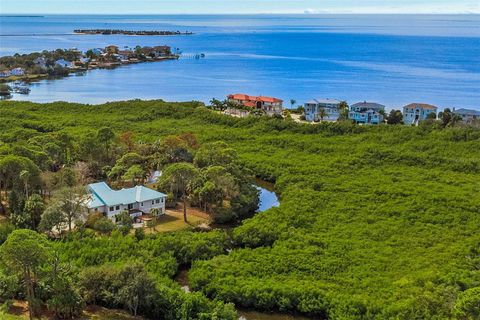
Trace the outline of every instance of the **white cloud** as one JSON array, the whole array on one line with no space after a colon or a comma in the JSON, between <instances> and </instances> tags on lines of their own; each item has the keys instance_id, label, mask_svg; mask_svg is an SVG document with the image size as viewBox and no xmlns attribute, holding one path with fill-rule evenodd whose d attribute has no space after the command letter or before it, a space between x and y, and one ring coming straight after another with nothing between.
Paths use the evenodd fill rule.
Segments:
<instances>
[{"instance_id":1,"label":"white cloud","mask_svg":"<svg viewBox=\"0 0 480 320\"><path fill-rule=\"evenodd\" d=\"M335 13L480 13L480 0L338 0L137 0L133 1L128 0L24 0L1 0L0 12L4 14L9 13L99 13L107 14L122 13L128 14L143 13L151 14L186 13L292 13L298 14Z\"/></svg>"}]
</instances>

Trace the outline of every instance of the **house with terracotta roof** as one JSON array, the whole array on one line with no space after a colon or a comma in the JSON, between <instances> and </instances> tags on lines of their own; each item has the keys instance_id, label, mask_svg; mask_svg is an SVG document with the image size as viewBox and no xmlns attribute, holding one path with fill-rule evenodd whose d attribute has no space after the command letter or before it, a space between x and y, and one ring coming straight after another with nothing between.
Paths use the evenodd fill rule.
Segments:
<instances>
[{"instance_id":1,"label":"house with terracotta roof","mask_svg":"<svg viewBox=\"0 0 480 320\"><path fill-rule=\"evenodd\" d=\"M169 46L163 45L165 46L155 46L153 47L156 57L162 56L166 56L171 54L171 47Z\"/></svg>"},{"instance_id":2,"label":"house with terracotta roof","mask_svg":"<svg viewBox=\"0 0 480 320\"><path fill-rule=\"evenodd\" d=\"M254 109L263 110L268 115L272 115L277 114L281 115L283 110L283 100L277 98L264 96L251 96L244 94L232 94L227 96L228 101L246 107Z\"/></svg>"},{"instance_id":3,"label":"house with terracotta roof","mask_svg":"<svg viewBox=\"0 0 480 320\"><path fill-rule=\"evenodd\" d=\"M131 50L119 50L117 56L119 60L123 61L127 61L131 58L135 57L135 53Z\"/></svg>"},{"instance_id":4,"label":"house with terracotta roof","mask_svg":"<svg viewBox=\"0 0 480 320\"><path fill-rule=\"evenodd\" d=\"M115 45L110 45L106 46L104 51L109 54L117 54L119 50L119 47Z\"/></svg>"},{"instance_id":5,"label":"house with terracotta roof","mask_svg":"<svg viewBox=\"0 0 480 320\"><path fill-rule=\"evenodd\" d=\"M142 186L137 186L130 188L126 188L119 190L113 190L104 182L99 182L97 183L89 184L87 189L90 194L89 200L87 206L90 212L98 212L102 213L110 219L115 221L115 216L127 209L131 216L135 218L141 216L145 213L150 213L151 210L155 208L159 209L160 214L165 214L165 209L166 195L149 188Z\"/></svg>"},{"instance_id":6,"label":"house with terracotta roof","mask_svg":"<svg viewBox=\"0 0 480 320\"><path fill-rule=\"evenodd\" d=\"M403 107L403 119L405 124L411 124L418 125L419 122L425 120L432 114L436 119L437 111L437 107L429 104L421 103L412 103Z\"/></svg>"},{"instance_id":7,"label":"house with terracotta roof","mask_svg":"<svg viewBox=\"0 0 480 320\"><path fill-rule=\"evenodd\" d=\"M305 120L313 122L324 121L337 121L340 116L340 105L341 101L336 99L322 98L317 98L306 102L304 105L304 110Z\"/></svg>"},{"instance_id":8,"label":"house with terracotta roof","mask_svg":"<svg viewBox=\"0 0 480 320\"><path fill-rule=\"evenodd\" d=\"M383 115L385 110L385 106L377 103L364 101L354 104L350 106L349 117L353 121L358 124L378 124L383 123L384 119Z\"/></svg>"},{"instance_id":9,"label":"house with terracotta roof","mask_svg":"<svg viewBox=\"0 0 480 320\"><path fill-rule=\"evenodd\" d=\"M151 47L147 46L142 48L141 49L142 54L148 57L153 58L157 58L170 55L171 53L171 47L167 46L157 46Z\"/></svg>"}]
</instances>

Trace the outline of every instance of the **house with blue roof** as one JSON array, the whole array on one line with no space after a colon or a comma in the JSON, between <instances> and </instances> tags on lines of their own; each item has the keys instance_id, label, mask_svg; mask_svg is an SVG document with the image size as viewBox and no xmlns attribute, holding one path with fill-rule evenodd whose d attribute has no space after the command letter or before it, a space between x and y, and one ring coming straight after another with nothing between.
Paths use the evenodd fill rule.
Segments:
<instances>
[{"instance_id":1,"label":"house with blue roof","mask_svg":"<svg viewBox=\"0 0 480 320\"><path fill-rule=\"evenodd\" d=\"M89 212L99 212L104 214L109 218L115 221L115 216L127 209L132 217L138 217L144 214L148 214L154 208L160 209L160 214L165 214L165 209L166 195L162 193L143 186L137 186L130 188L126 188L119 190L113 190L104 182L99 182L97 183L89 184L87 188L90 194L88 205Z\"/></svg>"}]
</instances>

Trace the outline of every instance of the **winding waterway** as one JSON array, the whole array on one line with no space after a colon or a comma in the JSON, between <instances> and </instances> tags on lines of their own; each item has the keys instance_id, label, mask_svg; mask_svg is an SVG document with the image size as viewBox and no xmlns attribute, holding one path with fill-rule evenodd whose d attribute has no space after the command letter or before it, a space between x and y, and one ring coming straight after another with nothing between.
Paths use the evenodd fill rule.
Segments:
<instances>
[{"instance_id":1,"label":"winding waterway","mask_svg":"<svg viewBox=\"0 0 480 320\"><path fill-rule=\"evenodd\" d=\"M260 201L259 205L258 212L262 212L267 210L273 207L275 207L279 206L279 200L277 195L274 190L274 186L272 183L257 179L256 183L256 187L260 192L259 197Z\"/></svg>"},{"instance_id":2,"label":"winding waterway","mask_svg":"<svg viewBox=\"0 0 480 320\"><path fill-rule=\"evenodd\" d=\"M280 206L279 200L277 194L275 193L273 184L262 180L256 180L256 187L260 192L259 196L260 200L258 212L262 212L274 207ZM239 320L309 320L311 319L298 315L293 315L277 313L261 312L253 310L243 309L238 309ZM182 287L183 291L190 292L188 281L188 269L184 269L180 270L175 279Z\"/></svg>"}]
</instances>

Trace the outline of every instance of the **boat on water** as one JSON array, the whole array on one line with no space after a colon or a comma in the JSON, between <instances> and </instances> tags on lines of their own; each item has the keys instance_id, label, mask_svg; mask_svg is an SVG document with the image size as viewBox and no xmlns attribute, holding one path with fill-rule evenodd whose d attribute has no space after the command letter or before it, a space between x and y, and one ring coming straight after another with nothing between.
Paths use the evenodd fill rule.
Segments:
<instances>
[{"instance_id":1,"label":"boat on water","mask_svg":"<svg viewBox=\"0 0 480 320\"><path fill-rule=\"evenodd\" d=\"M31 90L31 89L25 86L18 86L20 85L13 87L13 91L16 93L21 94L29 94Z\"/></svg>"}]
</instances>

